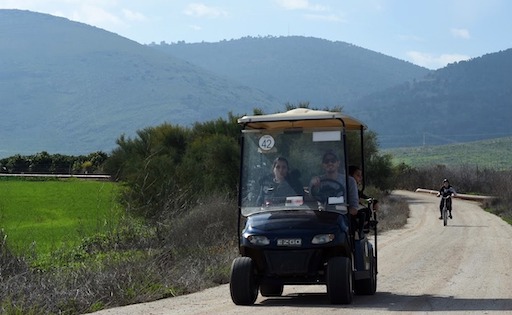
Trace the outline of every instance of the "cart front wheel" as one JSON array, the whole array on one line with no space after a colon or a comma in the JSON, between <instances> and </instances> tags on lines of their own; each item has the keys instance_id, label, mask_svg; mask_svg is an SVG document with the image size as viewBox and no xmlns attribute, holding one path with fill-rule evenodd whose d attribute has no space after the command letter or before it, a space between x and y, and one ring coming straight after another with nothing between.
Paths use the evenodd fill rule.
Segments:
<instances>
[{"instance_id":1,"label":"cart front wheel","mask_svg":"<svg viewBox=\"0 0 512 315\"><path fill-rule=\"evenodd\" d=\"M237 305L252 305L256 301L258 294L258 286L256 279L253 260L249 257L239 257L234 259L231 269L230 290L232 301Z\"/></svg>"}]
</instances>

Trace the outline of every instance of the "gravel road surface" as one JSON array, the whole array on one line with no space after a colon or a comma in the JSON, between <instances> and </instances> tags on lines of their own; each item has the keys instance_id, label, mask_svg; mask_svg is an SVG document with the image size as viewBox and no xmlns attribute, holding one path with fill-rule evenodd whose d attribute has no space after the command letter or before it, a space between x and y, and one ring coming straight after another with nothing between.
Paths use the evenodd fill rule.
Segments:
<instances>
[{"instance_id":1,"label":"gravel road surface","mask_svg":"<svg viewBox=\"0 0 512 315\"><path fill-rule=\"evenodd\" d=\"M100 311L92 314L99 315L169 315L213 314L279 315L298 314L402 314L501 314L512 313L512 227L497 217L482 210L476 202L454 199L453 204L453 218L445 228L439 218L439 198L429 194L400 191L394 193L408 199L411 208L410 218L404 228L387 232L378 237L378 276L377 293L373 296L355 296L352 305L330 305L327 299L325 286L286 286L282 298L264 298L259 296L254 306L236 306L231 302L228 285L223 285L194 294Z\"/></svg>"}]
</instances>

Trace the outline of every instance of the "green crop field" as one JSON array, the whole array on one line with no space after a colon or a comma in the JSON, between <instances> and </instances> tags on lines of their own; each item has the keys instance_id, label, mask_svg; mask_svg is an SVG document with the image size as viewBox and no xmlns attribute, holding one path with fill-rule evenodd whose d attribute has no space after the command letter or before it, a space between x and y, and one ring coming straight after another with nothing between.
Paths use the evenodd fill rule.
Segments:
<instances>
[{"instance_id":1,"label":"green crop field","mask_svg":"<svg viewBox=\"0 0 512 315\"><path fill-rule=\"evenodd\" d=\"M38 180L6 179L0 178L0 229L3 229L7 243L12 250L19 253L28 253L45 254L61 247L77 244L81 239L94 233L104 231L120 217L120 208L117 202L119 188L118 184L105 181L95 181L72 179L62 180Z\"/></svg>"},{"instance_id":2,"label":"green crop field","mask_svg":"<svg viewBox=\"0 0 512 315\"><path fill-rule=\"evenodd\" d=\"M425 167L439 165L445 165L449 167L465 165L500 170L508 170L512 169L512 137L501 138L472 142L447 145L388 149L382 151L392 155L394 164L404 163L414 167Z\"/></svg>"}]
</instances>

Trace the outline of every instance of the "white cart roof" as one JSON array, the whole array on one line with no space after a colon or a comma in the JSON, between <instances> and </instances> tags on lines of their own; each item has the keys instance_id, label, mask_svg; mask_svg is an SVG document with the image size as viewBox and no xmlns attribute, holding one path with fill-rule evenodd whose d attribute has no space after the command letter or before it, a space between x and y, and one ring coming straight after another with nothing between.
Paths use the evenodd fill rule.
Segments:
<instances>
[{"instance_id":1,"label":"white cart roof","mask_svg":"<svg viewBox=\"0 0 512 315\"><path fill-rule=\"evenodd\" d=\"M345 129L352 130L360 130L368 128L363 123L356 119L338 112L334 112L315 110L304 108L297 108L285 112L273 114L263 115L244 116L238 119L238 124L243 124L246 128L253 129L277 129L300 128L345 127Z\"/></svg>"}]
</instances>

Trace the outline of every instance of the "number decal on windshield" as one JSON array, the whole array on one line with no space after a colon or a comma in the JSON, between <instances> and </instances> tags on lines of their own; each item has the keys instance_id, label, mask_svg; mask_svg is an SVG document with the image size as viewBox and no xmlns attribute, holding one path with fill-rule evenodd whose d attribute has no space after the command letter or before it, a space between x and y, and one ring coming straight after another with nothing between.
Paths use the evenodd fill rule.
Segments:
<instances>
[{"instance_id":1,"label":"number decal on windshield","mask_svg":"<svg viewBox=\"0 0 512 315\"><path fill-rule=\"evenodd\" d=\"M274 147L275 143L275 142L274 138L270 135L263 135L259 140L259 145L260 149L267 151L272 149Z\"/></svg>"}]
</instances>

